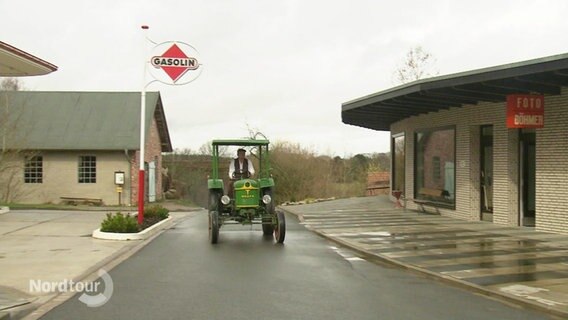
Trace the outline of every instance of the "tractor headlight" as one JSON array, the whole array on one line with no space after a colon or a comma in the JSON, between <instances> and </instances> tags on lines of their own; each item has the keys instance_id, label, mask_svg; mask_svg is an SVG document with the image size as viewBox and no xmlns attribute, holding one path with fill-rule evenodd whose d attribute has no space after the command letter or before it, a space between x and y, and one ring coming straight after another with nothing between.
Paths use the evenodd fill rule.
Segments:
<instances>
[{"instance_id":1,"label":"tractor headlight","mask_svg":"<svg viewBox=\"0 0 568 320\"><path fill-rule=\"evenodd\" d=\"M227 195L223 195L221 198L221 203L224 205L226 205L230 203L230 197Z\"/></svg>"},{"instance_id":2,"label":"tractor headlight","mask_svg":"<svg viewBox=\"0 0 568 320\"><path fill-rule=\"evenodd\" d=\"M265 195L262 197L262 201L265 205L269 205L267 204L271 203L272 200L270 195Z\"/></svg>"}]
</instances>

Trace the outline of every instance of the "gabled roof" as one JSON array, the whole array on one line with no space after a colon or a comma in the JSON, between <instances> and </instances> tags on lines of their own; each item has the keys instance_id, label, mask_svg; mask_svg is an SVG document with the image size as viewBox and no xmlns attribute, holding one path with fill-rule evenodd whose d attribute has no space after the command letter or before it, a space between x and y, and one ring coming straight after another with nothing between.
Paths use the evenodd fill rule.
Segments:
<instances>
[{"instance_id":1,"label":"gabled roof","mask_svg":"<svg viewBox=\"0 0 568 320\"><path fill-rule=\"evenodd\" d=\"M8 149L45 150L138 150L140 142L139 138L140 124L140 92L49 92L27 91L0 92L0 114L8 113L8 123L0 123L0 127L8 128L5 142ZM148 135L152 118L156 120L160 137L162 152L171 152L172 148L166 120L159 92L146 92L146 141L148 141Z\"/></svg>"},{"instance_id":2,"label":"gabled roof","mask_svg":"<svg viewBox=\"0 0 568 320\"><path fill-rule=\"evenodd\" d=\"M474 105L480 102L505 102L507 95L516 93L554 95L560 95L562 86L568 86L568 54L562 54L553 56L505 65L419 80L360 98L342 104L342 119L344 123L377 130L389 131L391 124L406 118L419 115L465 105Z\"/></svg>"},{"instance_id":3,"label":"gabled roof","mask_svg":"<svg viewBox=\"0 0 568 320\"><path fill-rule=\"evenodd\" d=\"M47 74L57 70L57 66L32 55L26 52L1 41L0 42L0 76L5 77L34 76Z\"/></svg>"}]
</instances>

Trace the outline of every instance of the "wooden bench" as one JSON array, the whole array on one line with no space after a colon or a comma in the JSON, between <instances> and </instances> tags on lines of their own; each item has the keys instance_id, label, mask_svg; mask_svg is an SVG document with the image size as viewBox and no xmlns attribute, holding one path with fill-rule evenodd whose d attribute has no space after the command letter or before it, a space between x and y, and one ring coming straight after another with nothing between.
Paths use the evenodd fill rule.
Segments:
<instances>
[{"instance_id":1,"label":"wooden bench","mask_svg":"<svg viewBox=\"0 0 568 320\"><path fill-rule=\"evenodd\" d=\"M390 186L386 185L388 186L371 186L366 188L366 195L368 196L372 196L377 195L382 193L383 194L387 193L388 195L388 189L390 189Z\"/></svg>"},{"instance_id":2,"label":"wooden bench","mask_svg":"<svg viewBox=\"0 0 568 320\"><path fill-rule=\"evenodd\" d=\"M421 188L418 193L419 193L419 195L430 197L439 198L443 196L445 191L441 189L427 188Z\"/></svg>"},{"instance_id":3,"label":"wooden bench","mask_svg":"<svg viewBox=\"0 0 568 320\"><path fill-rule=\"evenodd\" d=\"M430 206L435 208L437 213L439 214L438 207L447 207L449 204L442 202L436 200L448 195L449 195L446 190L431 188L420 188L418 194L424 198L422 199L413 199L413 202L420 206L421 210L426 213L424 206Z\"/></svg>"},{"instance_id":4,"label":"wooden bench","mask_svg":"<svg viewBox=\"0 0 568 320\"><path fill-rule=\"evenodd\" d=\"M60 197L61 200L63 204L68 204L76 206L76 205L83 204L101 206L103 203L102 199L94 198L71 197Z\"/></svg>"}]
</instances>

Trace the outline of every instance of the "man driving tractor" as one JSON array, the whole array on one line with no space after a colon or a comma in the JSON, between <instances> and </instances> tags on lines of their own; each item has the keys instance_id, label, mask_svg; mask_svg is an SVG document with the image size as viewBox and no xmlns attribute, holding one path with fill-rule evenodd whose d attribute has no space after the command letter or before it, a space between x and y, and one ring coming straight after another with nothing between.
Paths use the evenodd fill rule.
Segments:
<instances>
[{"instance_id":1,"label":"man driving tractor","mask_svg":"<svg viewBox=\"0 0 568 320\"><path fill-rule=\"evenodd\" d=\"M283 211L276 210L273 198L275 182L271 174L269 146L270 142L266 139L218 139L212 141L212 170L207 182L209 193L208 231L211 244L218 244L220 228L226 224L262 225L262 231L264 235L272 235L277 243L283 243L285 238L286 225ZM238 158L229 160L229 179L227 188L223 187L224 181L219 171L219 162L221 158L219 148L233 146L239 148L237 152ZM249 159L245 158L245 147L251 147L256 150L254 154L255 159Z\"/></svg>"},{"instance_id":2,"label":"man driving tractor","mask_svg":"<svg viewBox=\"0 0 568 320\"><path fill-rule=\"evenodd\" d=\"M255 174L255 170L252 162L248 160L245 156L246 150L240 147L237 151L237 158L233 159L230 164L229 169L229 178L234 180L235 179L251 178Z\"/></svg>"},{"instance_id":3,"label":"man driving tractor","mask_svg":"<svg viewBox=\"0 0 568 320\"><path fill-rule=\"evenodd\" d=\"M246 179L250 178L255 175L255 170L252 161L249 161L245 156L246 150L240 147L237 151L237 158L235 158L230 162L229 169L229 175L230 181L228 190L231 195L233 192L234 180Z\"/></svg>"}]
</instances>

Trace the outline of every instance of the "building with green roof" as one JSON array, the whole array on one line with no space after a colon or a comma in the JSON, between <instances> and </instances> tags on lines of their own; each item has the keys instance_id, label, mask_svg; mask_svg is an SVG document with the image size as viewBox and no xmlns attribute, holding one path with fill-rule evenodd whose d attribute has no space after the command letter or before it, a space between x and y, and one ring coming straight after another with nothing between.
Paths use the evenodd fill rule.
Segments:
<instances>
[{"instance_id":1,"label":"building with green roof","mask_svg":"<svg viewBox=\"0 0 568 320\"><path fill-rule=\"evenodd\" d=\"M5 169L0 171L0 201L24 203L58 203L66 201L83 201L116 205L120 199L121 204L133 205L137 202L140 132L140 92L58 92L10 91L0 93L0 146L4 152L0 164ZM146 133L145 158L147 162L147 200L152 201L162 198L162 152L171 152L172 148L160 92L148 92L146 96ZM115 172L123 172L125 180L119 197L115 177Z\"/></svg>"}]
</instances>

